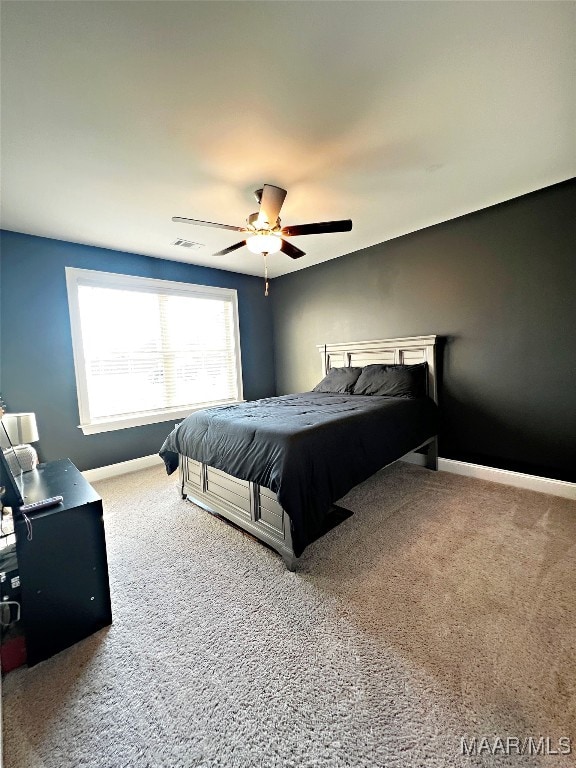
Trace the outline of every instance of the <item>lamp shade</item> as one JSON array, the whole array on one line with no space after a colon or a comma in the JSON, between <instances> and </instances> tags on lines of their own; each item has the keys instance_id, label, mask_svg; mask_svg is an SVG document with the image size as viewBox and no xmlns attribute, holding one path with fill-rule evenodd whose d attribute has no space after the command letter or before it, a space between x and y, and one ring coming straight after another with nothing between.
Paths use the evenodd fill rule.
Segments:
<instances>
[{"instance_id":1,"label":"lamp shade","mask_svg":"<svg viewBox=\"0 0 576 768\"><path fill-rule=\"evenodd\" d=\"M246 245L251 252L256 254L263 253L273 254L279 251L283 242L279 236L272 234L260 234L258 233L251 236L246 239Z\"/></svg>"},{"instance_id":2,"label":"lamp shade","mask_svg":"<svg viewBox=\"0 0 576 768\"><path fill-rule=\"evenodd\" d=\"M2 419L2 424L6 430L10 441L14 445L18 445L31 443L39 440L39 436L36 421L35 413L5 413ZM0 429L0 434L5 438L4 430Z\"/></svg>"}]
</instances>

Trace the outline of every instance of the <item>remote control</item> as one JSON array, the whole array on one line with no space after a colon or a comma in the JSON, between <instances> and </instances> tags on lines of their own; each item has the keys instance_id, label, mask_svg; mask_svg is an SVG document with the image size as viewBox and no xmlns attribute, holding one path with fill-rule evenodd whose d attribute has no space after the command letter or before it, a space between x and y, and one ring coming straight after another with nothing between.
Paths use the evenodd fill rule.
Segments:
<instances>
[{"instance_id":1,"label":"remote control","mask_svg":"<svg viewBox=\"0 0 576 768\"><path fill-rule=\"evenodd\" d=\"M31 503L23 505L19 507L19 511L23 513L35 512L36 511L54 506L55 506L63 502L63 496L59 495Z\"/></svg>"}]
</instances>

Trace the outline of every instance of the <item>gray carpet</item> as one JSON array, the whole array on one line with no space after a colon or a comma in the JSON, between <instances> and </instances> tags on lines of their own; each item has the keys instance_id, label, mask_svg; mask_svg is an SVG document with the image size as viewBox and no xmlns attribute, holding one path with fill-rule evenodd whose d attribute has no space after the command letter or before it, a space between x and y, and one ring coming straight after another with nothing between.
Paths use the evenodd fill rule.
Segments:
<instances>
[{"instance_id":1,"label":"gray carpet","mask_svg":"<svg viewBox=\"0 0 576 768\"><path fill-rule=\"evenodd\" d=\"M379 473L347 496L344 503L356 514L305 552L298 573L289 573L276 553L178 497L175 481L156 468L95 484L104 499L114 618L113 626L34 668L14 671L4 679L5 768L228 768L277 767L364 768L428 766L571 766L576 752L576 502L401 464ZM572 738L572 756L461 755L461 740L549 737L553 749L561 736Z\"/></svg>"}]
</instances>

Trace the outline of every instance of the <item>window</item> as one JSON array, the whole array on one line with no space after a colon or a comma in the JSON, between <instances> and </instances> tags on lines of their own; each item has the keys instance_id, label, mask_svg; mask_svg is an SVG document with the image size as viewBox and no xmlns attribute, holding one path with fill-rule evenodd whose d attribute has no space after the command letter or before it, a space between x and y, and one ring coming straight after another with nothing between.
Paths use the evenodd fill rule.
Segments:
<instances>
[{"instance_id":1,"label":"window","mask_svg":"<svg viewBox=\"0 0 576 768\"><path fill-rule=\"evenodd\" d=\"M81 428L88 434L180 418L202 407L242 400L242 385L236 290L232 290L79 269L66 268L66 274Z\"/></svg>"}]
</instances>

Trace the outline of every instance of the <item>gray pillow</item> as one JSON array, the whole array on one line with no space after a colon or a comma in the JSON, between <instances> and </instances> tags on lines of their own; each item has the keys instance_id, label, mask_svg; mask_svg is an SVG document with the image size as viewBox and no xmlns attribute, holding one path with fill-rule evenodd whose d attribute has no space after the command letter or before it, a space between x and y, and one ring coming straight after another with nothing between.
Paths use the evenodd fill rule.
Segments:
<instances>
[{"instance_id":1,"label":"gray pillow","mask_svg":"<svg viewBox=\"0 0 576 768\"><path fill-rule=\"evenodd\" d=\"M427 388L427 363L411 365L374 364L363 367L361 374L355 384L353 390L353 394L364 395L372 395L411 398L425 397Z\"/></svg>"},{"instance_id":2,"label":"gray pillow","mask_svg":"<svg viewBox=\"0 0 576 768\"><path fill-rule=\"evenodd\" d=\"M331 368L326 376L312 391L323 393L329 393L350 394L363 369L360 367L343 367L341 368Z\"/></svg>"}]
</instances>

